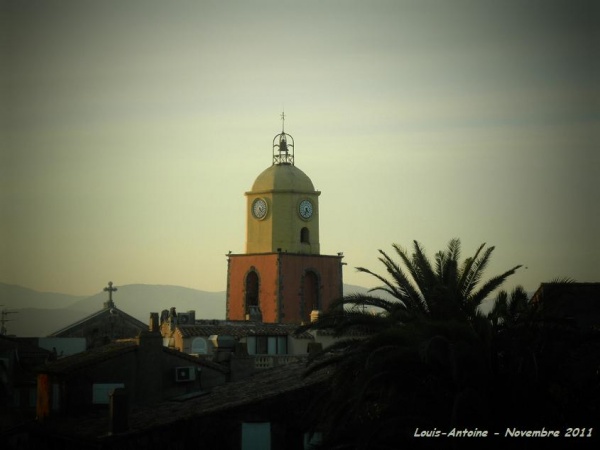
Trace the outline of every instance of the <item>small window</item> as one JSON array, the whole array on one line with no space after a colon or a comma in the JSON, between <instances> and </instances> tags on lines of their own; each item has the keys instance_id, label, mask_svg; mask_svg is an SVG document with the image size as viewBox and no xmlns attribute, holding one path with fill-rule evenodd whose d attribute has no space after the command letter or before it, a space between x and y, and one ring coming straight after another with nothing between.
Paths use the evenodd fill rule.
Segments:
<instances>
[{"instance_id":1,"label":"small window","mask_svg":"<svg viewBox=\"0 0 600 450\"><path fill-rule=\"evenodd\" d=\"M268 354L267 349L268 349L267 345L268 339L267 341L267 336L257 336L256 339L256 354Z\"/></svg>"},{"instance_id":2,"label":"small window","mask_svg":"<svg viewBox=\"0 0 600 450\"><path fill-rule=\"evenodd\" d=\"M256 337L252 336L246 337L247 349L249 355L255 355L256 353Z\"/></svg>"},{"instance_id":3,"label":"small window","mask_svg":"<svg viewBox=\"0 0 600 450\"><path fill-rule=\"evenodd\" d=\"M52 386L52 410L55 411L59 411L61 406L60 387L61 386L57 383L53 383Z\"/></svg>"},{"instance_id":4,"label":"small window","mask_svg":"<svg viewBox=\"0 0 600 450\"><path fill-rule=\"evenodd\" d=\"M310 433L305 433L304 436L304 450L309 450L317 448L319 448L319 446L322 442L322 435L320 432L316 432L312 434Z\"/></svg>"},{"instance_id":5,"label":"small window","mask_svg":"<svg viewBox=\"0 0 600 450\"><path fill-rule=\"evenodd\" d=\"M117 388L124 388L124 383L94 383L93 386L93 404L109 404L109 396L112 391Z\"/></svg>"},{"instance_id":6,"label":"small window","mask_svg":"<svg viewBox=\"0 0 600 450\"><path fill-rule=\"evenodd\" d=\"M269 422L264 422L262 423L242 423L242 450L269 450L271 447L271 428Z\"/></svg>"},{"instance_id":7,"label":"small window","mask_svg":"<svg viewBox=\"0 0 600 450\"><path fill-rule=\"evenodd\" d=\"M307 227L303 227L301 230L301 243L311 244L310 243L309 229Z\"/></svg>"},{"instance_id":8,"label":"small window","mask_svg":"<svg viewBox=\"0 0 600 450\"><path fill-rule=\"evenodd\" d=\"M271 336L269 337L268 338L268 349L267 353L270 355L274 355L277 354L277 337L275 336Z\"/></svg>"},{"instance_id":9,"label":"small window","mask_svg":"<svg viewBox=\"0 0 600 450\"><path fill-rule=\"evenodd\" d=\"M253 355L283 355L288 354L287 341L287 336L248 336L246 342L247 342L248 354Z\"/></svg>"},{"instance_id":10,"label":"small window","mask_svg":"<svg viewBox=\"0 0 600 450\"><path fill-rule=\"evenodd\" d=\"M287 349L288 337L286 336L279 336L278 339L278 343L277 354L288 354L288 347Z\"/></svg>"},{"instance_id":11,"label":"small window","mask_svg":"<svg viewBox=\"0 0 600 450\"><path fill-rule=\"evenodd\" d=\"M208 353L207 350L207 343L205 339L201 337L198 337L193 339L191 349L191 354L205 355Z\"/></svg>"}]
</instances>

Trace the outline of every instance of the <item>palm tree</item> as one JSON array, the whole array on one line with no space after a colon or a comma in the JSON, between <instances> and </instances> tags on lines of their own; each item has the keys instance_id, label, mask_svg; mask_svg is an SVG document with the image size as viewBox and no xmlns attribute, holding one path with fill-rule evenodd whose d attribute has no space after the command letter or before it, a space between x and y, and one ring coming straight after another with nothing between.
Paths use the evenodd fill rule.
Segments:
<instances>
[{"instance_id":1,"label":"palm tree","mask_svg":"<svg viewBox=\"0 0 600 450\"><path fill-rule=\"evenodd\" d=\"M574 322L563 317L542 301L532 302L522 287L517 287L509 294L504 291L500 292L488 316L493 328L491 354L492 369L497 417L505 420L509 415L516 422L530 427L555 425L560 426L575 422L589 424L598 423L599 411L600 382L597 375L600 364L600 340L598 334L579 329ZM547 287L560 289L574 281L568 278L560 278L547 283Z\"/></svg>"},{"instance_id":2,"label":"palm tree","mask_svg":"<svg viewBox=\"0 0 600 450\"><path fill-rule=\"evenodd\" d=\"M461 248L459 239L452 239L445 251L440 251L435 255L434 264L430 262L420 244L414 240L414 251L412 255L398 245L393 243L394 249L406 268L406 273L384 250L379 250L380 255L379 260L385 265L391 281L365 268L359 267L358 271L371 274L384 284L374 289L384 291L396 298L409 309L419 315L427 315L435 319L462 318L471 318L475 316L482 301L521 266L516 266L502 274L490 279L478 288L484 272L490 260L494 247L485 248L485 243L478 248L474 256L468 258L461 264L459 263Z\"/></svg>"},{"instance_id":3,"label":"palm tree","mask_svg":"<svg viewBox=\"0 0 600 450\"><path fill-rule=\"evenodd\" d=\"M522 286L518 286L509 294L503 290L499 292L490 311L487 316L494 328L510 328L516 325L530 315L534 308L534 305L530 304L528 295Z\"/></svg>"},{"instance_id":4,"label":"palm tree","mask_svg":"<svg viewBox=\"0 0 600 450\"><path fill-rule=\"evenodd\" d=\"M392 244L405 269L381 249L379 259L388 271L389 279L363 267L358 267L357 271L370 274L383 284L370 290L368 294L355 294L346 296L334 302L329 310L318 321L302 328L323 329L333 329L338 336L346 335L354 330L365 333L377 332L390 326L423 320L446 321L451 320L470 321L475 327L485 319L479 310L481 303L511 275L522 266L518 265L507 271L488 280L479 287L483 274L490 260L494 247L485 248L485 244L481 245L472 257L467 258L460 265L460 239L452 239L448 245L447 250L437 252L433 265L425 254L423 247L414 240L414 251L412 255L397 244ZM387 293L392 299L382 298L372 294L379 291ZM374 314L364 314L367 310L377 312Z\"/></svg>"},{"instance_id":5,"label":"palm tree","mask_svg":"<svg viewBox=\"0 0 600 450\"><path fill-rule=\"evenodd\" d=\"M398 262L381 249L379 258L388 273L387 278L360 266L357 271L372 275L383 283L366 294L354 294L339 299L314 323L305 326L300 329L329 329L342 339L320 353L312 362L309 371L333 366L332 389L326 393L326 400L317 406L321 414L321 425L327 432L326 444L352 448L372 448L376 440L382 447L398 445L398 439L409 438L415 424L444 426L467 422L472 417L482 418L481 398L485 396L484 382L488 369L486 351L491 335L489 322L478 309L482 301L521 266L515 267L484 282L482 278L494 248L481 245L472 257L460 262L460 241L452 238L446 250L437 253L432 263L419 243L415 241L412 255L398 245L392 245L401 262ZM392 299L375 296L375 292L386 292Z\"/></svg>"}]
</instances>

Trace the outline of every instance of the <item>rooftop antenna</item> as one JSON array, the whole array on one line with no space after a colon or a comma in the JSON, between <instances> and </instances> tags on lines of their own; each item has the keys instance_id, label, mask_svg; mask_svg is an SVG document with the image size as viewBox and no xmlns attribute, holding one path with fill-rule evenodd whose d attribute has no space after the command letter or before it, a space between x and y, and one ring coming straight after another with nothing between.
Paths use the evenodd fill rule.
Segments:
<instances>
[{"instance_id":1,"label":"rooftop antenna","mask_svg":"<svg viewBox=\"0 0 600 450\"><path fill-rule=\"evenodd\" d=\"M0 335L6 336L8 333L7 329L5 325L7 321L12 321L15 319L9 319L6 317L10 314L16 314L20 312L18 311L10 311L5 308L4 307L0 313ZM0 305L0 306L4 306L5 305Z\"/></svg>"}]
</instances>

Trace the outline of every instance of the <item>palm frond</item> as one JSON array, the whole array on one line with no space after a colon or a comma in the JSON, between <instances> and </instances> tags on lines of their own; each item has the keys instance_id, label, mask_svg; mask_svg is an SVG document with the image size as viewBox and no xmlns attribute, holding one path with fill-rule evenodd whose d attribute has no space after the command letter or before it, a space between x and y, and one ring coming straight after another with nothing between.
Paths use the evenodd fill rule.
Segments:
<instances>
[{"instance_id":1,"label":"palm frond","mask_svg":"<svg viewBox=\"0 0 600 450\"><path fill-rule=\"evenodd\" d=\"M379 250L381 256L379 259L384 265L394 281L394 285L401 295L398 298L406 303L409 308L413 309L424 310L423 296L422 295L402 269L386 252ZM404 254L404 250L395 244L393 246L398 254Z\"/></svg>"},{"instance_id":2,"label":"palm frond","mask_svg":"<svg viewBox=\"0 0 600 450\"><path fill-rule=\"evenodd\" d=\"M404 307L404 304L400 302L396 302L367 294L354 293L356 294L350 294L342 298L335 300L331 305L330 310L337 310L343 307L349 306L353 308L360 307L375 307L384 310L387 314L399 308ZM379 288L375 288L374 290Z\"/></svg>"},{"instance_id":3,"label":"palm frond","mask_svg":"<svg viewBox=\"0 0 600 450\"><path fill-rule=\"evenodd\" d=\"M407 293L412 300L411 307L415 310L425 315L428 311L429 306L427 303L424 293L420 288L416 280L415 275L416 270L412 261L405 250L397 244L393 244L393 247L406 267L410 278L398 267L397 274L401 281L406 287Z\"/></svg>"},{"instance_id":4,"label":"palm frond","mask_svg":"<svg viewBox=\"0 0 600 450\"><path fill-rule=\"evenodd\" d=\"M514 274L522 265L518 265L507 271L502 274L492 278L485 283L476 293L469 297L469 301L475 306L478 307L481 305L482 301L486 299L488 295L501 286L504 282L509 276Z\"/></svg>"},{"instance_id":5,"label":"palm frond","mask_svg":"<svg viewBox=\"0 0 600 450\"><path fill-rule=\"evenodd\" d=\"M465 283L461 287L461 295L465 298L469 298L474 288L477 286L490 259L491 255L495 248L494 246L485 249L482 255L478 256L483 247L484 243L477 252L470 264L469 273L466 274Z\"/></svg>"},{"instance_id":6,"label":"palm frond","mask_svg":"<svg viewBox=\"0 0 600 450\"><path fill-rule=\"evenodd\" d=\"M348 360L354 354L358 353L356 349L363 340L358 338L348 338L336 342L328 346L324 349L309 356L307 367L302 376L307 376L319 370L329 367L335 366L341 362Z\"/></svg>"},{"instance_id":7,"label":"palm frond","mask_svg":"<svg viewBox=\"0 0 600 450\"><path fill-rule=\"evenodd\" d=\"M462 295L465 296L465 293L468 292L469 288L472 284L471 279L473 275L473 266L478 259L479 255L485 246L487 244L483 243L476 251L474 256L466 259L465 260L460 270L460 277L458 283L458 285Z\"/></svg>"},{"instance_id":8,"label":"palm frond","mask_svg":"<svg viewBox=\"0 0 600 450\"><path fill-rule=\"evenodd\" d=\"M377 289L388 292L388 293L402 301L404 300L404 292L398 289L397 286L392 283L386 278L368 269L361 267L356 267L356 271L368 274L374 277L383 283L384 286L379 287L375 289Z\"/></svg>"},{"instance_id":9,"label":"palm frond","mask_svg":"<svg viewBox=\"0 0 600 450\"><path fill-rule=\"evenodd\" d=\"M424 298L426 299L431 287L436 285L436 276L431 264L431 263L425 254L424 250L420 244L415 240L414 242L413 240L414 252L412 256L411 274L415 280L419 289L423 294Z\"/></svg>"},{"instance_id":10,"label":"palm frond","mask_svg":"<svg viewBox=\"0 0 600 450\"><path fill-rule=\"evenodd\" d=\"M505 319L508 313L508 294L505 290L501 290L494 301L492 308L488 314L488 318L494 326L501 324Z\"/></svg>"},{"instance_id":11,"label":"palm frond","mask_svg":"<svg viewBox=\"0 0 600 450\"><path fill-rule=\"evenodd\" d=\"M570 277L556 277L552 279L548 284L569 284L576 283L576 280Z\"/></svg>"}]
</instances>

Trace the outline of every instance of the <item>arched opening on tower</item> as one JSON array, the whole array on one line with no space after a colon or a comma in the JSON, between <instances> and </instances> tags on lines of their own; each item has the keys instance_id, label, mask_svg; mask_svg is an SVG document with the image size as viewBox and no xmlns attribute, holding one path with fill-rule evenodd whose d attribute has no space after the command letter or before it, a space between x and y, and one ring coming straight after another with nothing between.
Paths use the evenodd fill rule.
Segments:
<instances>
[{"instance_id":1,"label":"arched opening on tower","mask_svg":"<svg viewBox=\"0 0 600 450\"><path fill-rule=\"evenodd\" d=\"M305 272L302 284L302 305L301 312L303 321L308 322L310 321L311 313L314 310L319 310L320 308L318 282L318 275L313 271L310 270Z\"/></svg>"},{"instance_id":2,"label":"arched opening on tower","mask_svg":"<svg viewBox=\"0 0 600 450\"><path fill-rule=\"evenodd\" d=\"M310 244L310 233L308 228L306 227L304 227L301 229L300 236L301 243L308 244Z\"/></svg>"},{"instance_id":3,"label":"arched opening on tower","mask_svg":"<svg viewBox=\"0 0 600 450\"><path fill-rule=\"evenodd\" d=\"M258 275L256 271L252 270L247 274L245 282L245 295L246 315L251 319L260 316L259 299L259 280Z\"/></svg>"}]
</instances>

